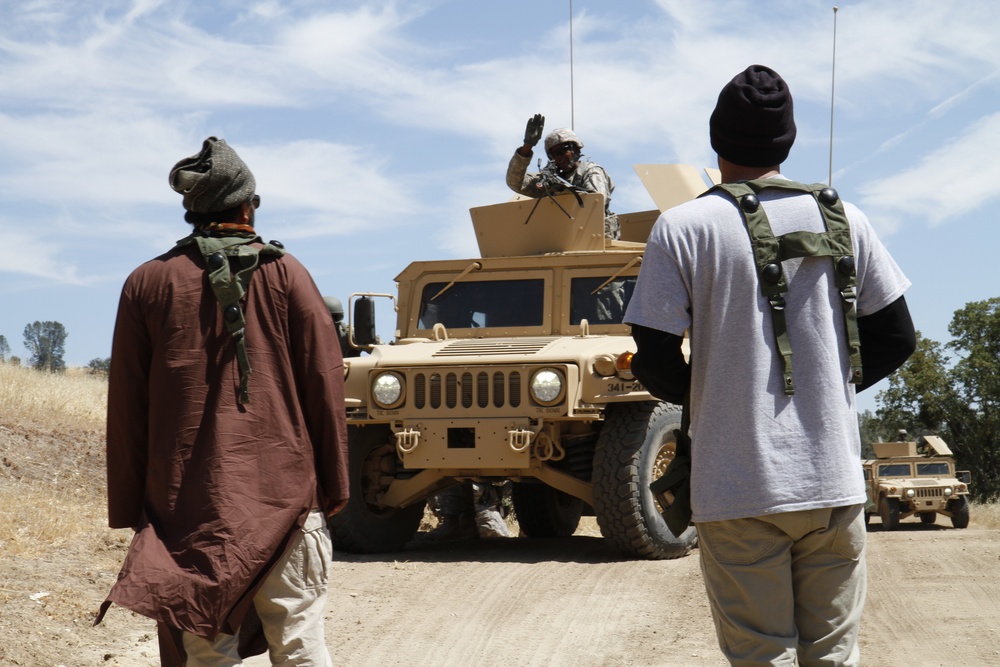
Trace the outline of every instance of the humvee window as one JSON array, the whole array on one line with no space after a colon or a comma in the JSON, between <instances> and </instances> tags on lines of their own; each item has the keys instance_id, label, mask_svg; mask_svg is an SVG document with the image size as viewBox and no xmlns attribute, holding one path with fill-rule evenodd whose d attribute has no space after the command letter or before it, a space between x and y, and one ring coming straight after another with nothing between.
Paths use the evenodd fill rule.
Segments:
<instances>
[{"instance_id":1,"label":"humvee window","mask_svg":"<svg viewBox=\"0 0 1000 667\"><path fill-rule=\"evenodd\" d=\"M422 293L418 328L431 330L438 322L449 328L511 327L541 326L544 322L544 279L524 279L519 280L474 281L454 283L440 295L437 294L449 284L445 282L430 283L425 286Z\"/></svg>"},{"instance_id":2,"label":"humvee window","mask_svg":"<svg viewBox=\"0 0 1000 667\"><path fill-rule=\"evenodd\" d=\"M950 474L950 472L948 464L944 462L932 462L928 463L917 463L917 476L945 476Z\"/></svg>"},{"instance_id":3,"label":"humvee window","mask_svg":"<svg viewBox=\"0 0 1000 667\"><path fill-rule=\"evenodd\" d=\"M910 464L886 464L879 466L879 475L882 477L904 477L909 476L913 473Z\"/></svg>"},{"instance_id":4,"label":"humvee window","mask_svg":"<svg viewBox=\"0 0 1000 667\"><path fill-rule=\"evenodd\" d=\"M604 286L600 287L607 279L606 276L572 278L571 285L570 324L577 325L584 318L592 325L622 324L624 313L635 287L636 276L617 278Z\"/></svg>"}]
</instances>

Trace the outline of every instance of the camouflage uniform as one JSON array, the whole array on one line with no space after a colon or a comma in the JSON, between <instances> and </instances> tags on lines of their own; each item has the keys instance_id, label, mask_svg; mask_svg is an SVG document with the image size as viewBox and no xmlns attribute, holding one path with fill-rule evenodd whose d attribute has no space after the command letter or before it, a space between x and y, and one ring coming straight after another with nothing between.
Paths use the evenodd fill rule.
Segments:
<instances>
[{"instance_id":1,"label":"camouflage uniform","mask_svg":"<svg viewBox=\"0 0 1000 667\"><path fill-rule=\"evenodd\" d=\"M617 215L610 210L611 195L614 190L614 184L610 176L604 168L592 162L581 160L573 172L562 177L573 185L588 192L603 194L605 198L605 237L611 239L617 239L621 236ZM550 161L543 169L541 173L527 173L532 157L524 157L515 151L509 163L506 176L507 185L514 191L522 195L534 198L543 197L546 193L555 194L566 190L565 186L559 185L551 186L547 189L538 187L538 183L543 180L545 173L556 174L555 165Z\"/></svg>"}]
</instances>

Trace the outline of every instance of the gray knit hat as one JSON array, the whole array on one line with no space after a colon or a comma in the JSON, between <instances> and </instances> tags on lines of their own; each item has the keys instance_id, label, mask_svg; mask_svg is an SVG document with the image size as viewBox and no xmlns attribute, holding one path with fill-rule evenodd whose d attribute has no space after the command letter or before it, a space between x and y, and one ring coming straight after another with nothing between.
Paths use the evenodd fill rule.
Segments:
<instances>
[{"instance_id":1,"label":"gray knit hat","mask_svg":"<svg viewBox=\"0 0 1000 667\"><path fill-rule=\"evenodd\" d=\"M786 83L776 71L763 65L752 65L732 79L720 92L716 107L710 118L710 143L719 156L738 165L758 167L767 167L780 164L787 158L796 136L792 96Z\"/></svg>"},{"instance_id":2,"label":"gray knit hat","mask_svg":"<svg viewBox=\"0 0 1000 667\"><path fill-rule=\"evenodd\" d=\"M255 179L247 166L230 146L223 140L211 136L204 141L201 152L176 163L170 172L169 181L172 188L183 196L183 205L186 210L197 213L210 213L227 210L250 200L255 192Z\"/></svg>"}]
</instances>

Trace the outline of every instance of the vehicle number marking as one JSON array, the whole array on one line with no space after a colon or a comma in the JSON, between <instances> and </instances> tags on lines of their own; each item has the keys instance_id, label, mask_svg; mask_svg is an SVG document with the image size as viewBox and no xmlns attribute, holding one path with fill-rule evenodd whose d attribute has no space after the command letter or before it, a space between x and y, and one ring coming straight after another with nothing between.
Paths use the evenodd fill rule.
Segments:
<instances>
[{"instance_id":1,"label":"vehicle number marking","mask_svg":"<svg viewBox=\"0 0 1000 667\"><path fill-rule=\"evenodd\" d=\"M607 393L627 393L640 391L644 390L641 384L637 381L619 381L615 382L609 382L607 386Z\"/></svg>"}]
</instances>

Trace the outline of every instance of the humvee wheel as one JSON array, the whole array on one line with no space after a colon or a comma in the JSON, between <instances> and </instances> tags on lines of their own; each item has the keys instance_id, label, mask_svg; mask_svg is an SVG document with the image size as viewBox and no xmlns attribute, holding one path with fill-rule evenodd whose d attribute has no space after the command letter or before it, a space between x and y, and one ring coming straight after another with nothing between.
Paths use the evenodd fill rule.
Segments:
<instances>
[{"instance_id":1,"label":"humvee wheel","mask_svg":"<svg viewBox=\"0 0 1000 667\"><path fill-rule=\"evenodd\" d=\"M937 514L936 512L919 512L920 521L924 524L933 524L936 522Z\"/></svg>"},{"instance_id":2,"label":"humvee wheel","mask_svg":"<svg viewBox=\"0 0 1000 667\"><path fill-rule=\"evenodd\" d=\"M585 502L581 500L544 484L527 482L519 482L512 485L511 498L519 527L528 538L566 537L572 535L577 530Z\"/></svg>"},{"instance_id":3,"label":"humvee wheel","mask_svg":"<svg viewBox=\"0 0 1000 667\"><path fill-rule=\"evenodd\" d=\"M329 524L335 548L349 553L379 553L399 550L414 537L423 515L425 502L420 502L405 508L381 507L376 500L387 488L396 466L396 456L391 432L387 428L377 427L358 428L348 427L350 498L348 504L340 513L330 518Z\"/></svg>"},{"instance_id":4,"label":"humvee wheel","mask_svg":"<svg viewBox=\"0 0 1000 667\"><path fill-rule=\"evenodd\" d=\"M880 504L880 516L884 530L893 530L898 527L900 520L899 498L883 498Z\"/></svg>"},{"instance_id":5,"label":"humvee wheel","mask_svg":"<svg viewBox=\"0 0 1000 667\"><path fill-rule=\"evenodd\" d=\"M948 502L947 508L952 514L951 519L953 527L963 529L968 527L970 519L970 514L968 498L965 496L960 496L959 498L953 499Z\"/></svg>"},{"instance_id":6,"label":"humvee wheel","mask_svg":"<svg viewBox=\"0 0 1000 667\"><path fill-rule=\"evenodd\" d=\"M615 404L610 406L596 446L593 482L594 510L598 524L605 539L627 556L649 559L671 559L685 556L698 543L695 527L690 527L678 538L671 534L648 485L662 474L673 455L675 444L673 431L679 427L681 412L669 404L657 402Z\"/></svg>"}]
</instances>

